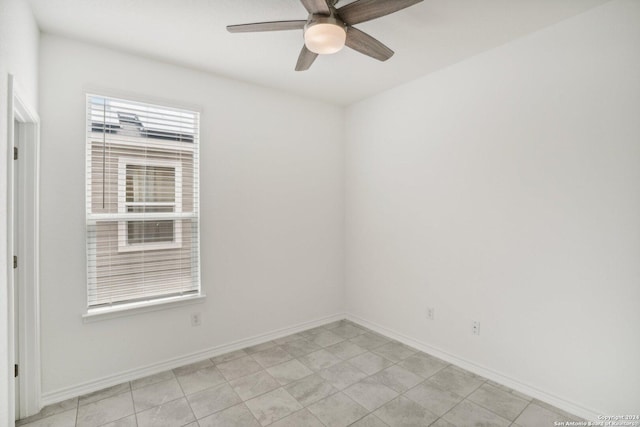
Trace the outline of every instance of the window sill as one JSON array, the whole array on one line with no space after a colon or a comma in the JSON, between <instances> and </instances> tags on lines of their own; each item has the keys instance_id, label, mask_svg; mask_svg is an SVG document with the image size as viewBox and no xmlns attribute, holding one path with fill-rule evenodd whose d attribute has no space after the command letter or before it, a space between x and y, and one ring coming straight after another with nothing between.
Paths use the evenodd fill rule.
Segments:
<instances>
[{"instance_id":1,"label":"window sill","mask_svg":"<svg viewBox=\"0 0 640 427\"><path fill-rule=\"evenodd\" d=\"M89 309L88 312L82 315L83 323L90 323L115 318L131 316L143 313L163 310L193 304L203 303L206 298L205 294L171 297L147 301L124 304L112 307Z\"/></svg>"},{"instance_id":2,"label":"window sill","mask_svg":"<svg viewBox=\"0 0 640 427\"><path fill-rule=\"evenodd\" d=\"M140 252L144 251L165 250L182 249L182 243L180 240L179 242L163 244L151 244L147 243L139 244L120 244L118 248L118 252L121 253ZM122 236L121 240L126 240L126 236Z\"/></svg>"}]
</instances>

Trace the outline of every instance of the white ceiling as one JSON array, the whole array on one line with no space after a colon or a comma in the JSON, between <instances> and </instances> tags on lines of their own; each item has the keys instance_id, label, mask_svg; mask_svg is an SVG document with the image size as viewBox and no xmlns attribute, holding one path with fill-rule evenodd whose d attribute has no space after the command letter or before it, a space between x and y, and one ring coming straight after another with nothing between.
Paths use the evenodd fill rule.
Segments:
<instances>
[{"instance_id":1,"label":"white ceiling","mask_svg":"<svg viewBox=\"0 0 640 427\"><path fill-rule=\"evenodd\" d=\"M384 64L347 48L334 55L320 56L309 71L295 73L294 66L303 43L301 31L231 34L226 31L225 25L274 20L306 19L306 11L298 0L29 0L40 27L45 32L67 36L217 74L339 104L348 104L419 77L570 17L604 3L609 0L427 0L405 10L356 26L394 49L396 55ZM353 0L342 0L337 6L349 3Z\"/></svg>"}]
</instances>

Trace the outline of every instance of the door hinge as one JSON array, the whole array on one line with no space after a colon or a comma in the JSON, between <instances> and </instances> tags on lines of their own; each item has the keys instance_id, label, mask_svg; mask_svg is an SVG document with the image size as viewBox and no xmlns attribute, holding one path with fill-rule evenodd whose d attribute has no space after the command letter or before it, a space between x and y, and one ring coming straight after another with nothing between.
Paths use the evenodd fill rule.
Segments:
<instances>
[{"instance_id":1,"label":"door hinge","mask_svg":"<svg viewBox=\"0 0 640 427\"><path fill-rule=\"evenodd\" d=\"M18 266L18 258L15 254L13 257L13 267L15 270Z\"/></svg>"},{"instance_id":2,"label":"door hinge","mask_svg":"<svg viewBox=\"0 0 640 427\"><path fill-rule=\"evenodd\" d=\"M14 160L17 160L18 158L18 147L16 147L14 146L13 150Z\"/></svg>"},{"instance_id":3,"label":"door hinge","mask_svg":"<svg viewBox=\"0 0 640 427\"><path fill-rule=\"evenodd\" d=\"M18 377L19 373L19 366L20 365L16 364L14 366L14 377Z\"/></svg>"}]
</instances>

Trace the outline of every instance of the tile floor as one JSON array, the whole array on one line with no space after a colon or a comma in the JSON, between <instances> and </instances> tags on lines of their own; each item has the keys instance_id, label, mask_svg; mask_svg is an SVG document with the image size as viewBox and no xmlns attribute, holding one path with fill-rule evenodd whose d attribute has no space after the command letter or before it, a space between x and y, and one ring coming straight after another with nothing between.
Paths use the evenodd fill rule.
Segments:
<instances>
[{"instance_id":1,"label":"tile floor","mask_svg":"<svg viewBox=\"0 0 640 427\"><path fill-rule=\"evenodd\" d=\"M309 330L106 389L46 407L38 415L19 421L17 425L27 427L70 427L74 426L145 427L237 427L307 427L462 426L503 426L536 427L553 426L555 421L576 421L580 419L548 405L371 331L352 322L343 320Z\"/></svg>"}]
</instances>

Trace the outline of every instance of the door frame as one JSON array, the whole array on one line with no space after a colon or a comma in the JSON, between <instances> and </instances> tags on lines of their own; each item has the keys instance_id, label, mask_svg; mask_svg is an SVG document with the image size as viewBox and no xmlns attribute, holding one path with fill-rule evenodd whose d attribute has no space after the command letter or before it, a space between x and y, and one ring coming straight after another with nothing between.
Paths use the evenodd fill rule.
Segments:
<instances>
[{"instance_id":1,"label":"door frame","mask_svg":"<svg viewBox=\"0 0 640 427\"><path fill-rule=\"evenodd\" d=\"M15 396L14 382L10 380L9 395L9 409L10 423L15 419L15 399L19 398L19 409L21 418L36 414L41 408L40 310L39 301L39 191L40 119L34 108L26 101L13 75L9 74L8 78L7 193L7 206L8 296L8 307L9 367L10 373L14 364L19 364L19 396ZM18 122L20 145L19 159L21 163L18 170L17 183L14 182L14 159L13 152L15 128L15 122ZM18 338L16 342L14 330L15 312L15 292L18 298ZM18 283L14 283L13 254L18 256ZM19 230L14 229L14 209L20 217ZM18 346L19 361L15 361L15 342ZM14 193L14 188L19 188L22 194L18 199ZM18 253L14 254L14 242L18 239Z\"/></svg>"}]
</instances>

